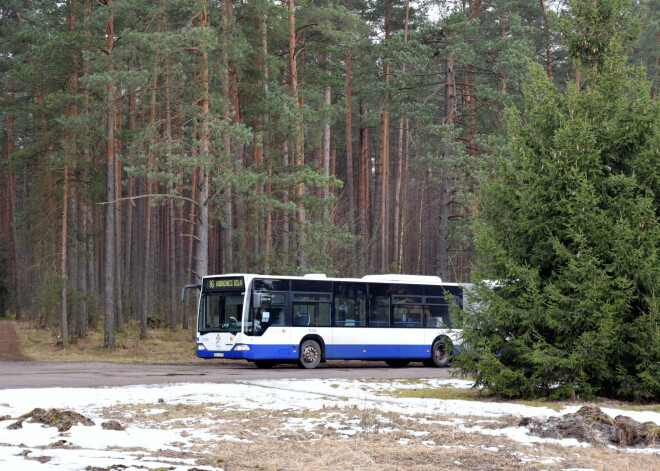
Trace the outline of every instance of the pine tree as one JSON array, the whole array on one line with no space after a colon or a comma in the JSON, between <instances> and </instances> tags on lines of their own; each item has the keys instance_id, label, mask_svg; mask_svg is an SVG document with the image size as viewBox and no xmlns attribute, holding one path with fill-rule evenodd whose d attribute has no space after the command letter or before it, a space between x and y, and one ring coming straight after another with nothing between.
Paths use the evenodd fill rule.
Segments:
<instances>
[{"instance_id":1,"label":"pine tree","mask_svg":"<svg viewBox=\"0 0 660 471\"><path fill-rule=\"evenodd\" d=\"M525 112L521 115L511 110L508 116L509 146L496 158L491 178L480 194L483 209L476 222L477 242L483 265L478 277L498 281L476 286L472 306L464 315L466 350L462 356L461 373L475 376L477 383L504 397L591 397L595 395L640 400L660 399L660 332L657 291L660 285L658 200L660 171L660 107L651 99L650 85L641 72L625 66L624 46L631 37L625 1L614 0L598 2L570 2L572 9L562 27L574 61L576 84L559 93L539 65L532 68L531 78L525 92Z\"/></svg>"}]
</instances>

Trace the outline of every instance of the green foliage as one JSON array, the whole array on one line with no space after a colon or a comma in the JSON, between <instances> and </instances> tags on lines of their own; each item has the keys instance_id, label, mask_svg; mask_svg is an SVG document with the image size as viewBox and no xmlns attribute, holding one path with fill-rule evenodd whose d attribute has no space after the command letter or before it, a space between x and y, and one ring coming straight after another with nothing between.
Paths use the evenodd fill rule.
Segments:
<instances>
[{"instance_id":1,"label":"green foliage","mask_svg":"<svg viewBox=\"0 0 660 471\"><path fill-rule=\"evenodd\" d=\"M494 289L482 283L474 290L475 305L463 315L467 348L461 366L463 374L474 374L478 383L505 397L547 396L553 398L605 396L637 400L659 400L660 331L657 320L657 289L660 285L658 200L660 168L659 137L660 107L650 99L650 84L639 74L625 66L620 38L600 23L594 26L594 40L607 42L582 70L582 89L569 88L560 94L539 68L533 67L526 93L525 113L508 112L509 143L494 159L491 179L479 194L483 210L476 220L477 246L483 258L479 278L497 280ZM590 18L594 21L609 21L610 16Z\"/></svg>"}]
</instances>

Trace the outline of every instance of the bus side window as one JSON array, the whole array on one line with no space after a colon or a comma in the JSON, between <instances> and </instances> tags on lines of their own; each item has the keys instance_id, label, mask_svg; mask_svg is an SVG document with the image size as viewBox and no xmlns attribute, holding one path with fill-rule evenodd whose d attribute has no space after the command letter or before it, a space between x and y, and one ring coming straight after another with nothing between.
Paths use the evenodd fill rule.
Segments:
<instances>
[{"instance_id":1,"label":"bus side window","mask_svg":"<svg viewBox=\"0 0 660 471\"><path fill-rule=\"evenodd\" d=\"M271 325L284 325L283 307L272 307L270 311L270 321Z\"/></svg>"},{"instance_id":2,"label":"bus side window","mask_svg":"<svg viewBox=\"0 0 660 471\"><path fill-rule=\"evenodd\" d=\"M334 285L334 325L340 327L349 327L362 326L366 325L366 288L365 284L336 282Z\"/></svg>"},{"instance_id":3,"label":"bus side window","mask_svg":"<svg viewBox=\"0 0 660 471\"><path fill-rule=\"evenodd\" d=\"M369 314L369 327L390 327L390 296L375 296L371 298Z\"/></svg>"},{"instance_id":4,"label":"bus side window","mask_svg":"<svg viewBox=\"0 0 660 471\"><path fill-rule=\"evenodd\" d=\"M429 305L430 311L429 322L431 327L451 328L452 327L449 313L449 309L448 305Z\"/></svg>"}]
</instances>

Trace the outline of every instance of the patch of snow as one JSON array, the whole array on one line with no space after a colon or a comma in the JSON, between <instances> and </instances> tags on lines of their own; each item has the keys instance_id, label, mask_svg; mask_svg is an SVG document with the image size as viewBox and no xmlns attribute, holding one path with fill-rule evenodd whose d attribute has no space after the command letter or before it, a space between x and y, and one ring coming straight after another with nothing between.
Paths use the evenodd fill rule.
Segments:
<instances>
[{"instance_id":1,"label":"patch of snow","mask_svg":"<svg viewBox=\"0 0 660 471\"><path fill-rule=\"evenodd\" d=\"M285 441L291 438L279 434L305 432L315 441L324 430L346 439L366 431L382 434L401 432L385 414L391 412L402 418L419 424L453 428L461 432L505 437L524 444L551 443L574 447L589 447L573 439L548 439L529 435L526 427L485 428L480 425L501 417L531 417L542 419L574 412L580 407L568 407L560 412L548 408L506 403L395 397L387 394L394 389L457 387L472 387L469 381L432 379L414 381L309 380L261 380L224 384L221 389L215 384L178 384L135 386L115 388L64 388L0 390L0 416L10 416L14 419L0 421L0 469L40 470L84 469L89 466L108 467L119 464L127 470L162 467L183 471L194 465L201 470L219 469L195 465L195 459L162 457L161 453L170 456L172 451L192 450L195 445L225 440L251 444L251 440L227 433L227 422L233 422L248 436L261 435L245 429L250 420L238 421L216 418L212 414L194 419L167 417L168 409L180 405L204 406L209 411L230 411L269 410L282 421L277 431L261 427L262 433ZM19 430L8 429L18 418L37 407L73 410L94 421L94 426L76 425L66 432L25 420ZM623 414L639 422L660 423L660 413L649 411L628 411L606 408L602 411L612 417ZM118 410L126 423L126 430L104 430L100 425L107 419L106 414L119 407L135 407L140 413ZM622 452L660 454L659 448L637 449L617 449ZM465 448L460 446L437 445L433 440L423 440L422 446L440 448ZM424 437L430 432L407 430L411 437ZM298 418L299 412L318 411L314 417ZM398 439L400 446L411 444L411 438ZM63 440L67 441L58 448L46 448ZM151 415L165 414L167 420L158 420ZM502 451L496 447L489 447L488 451ZM485 418L470 422L469 417ZM43 463L30 458L43 457ZM132 419L142 415L142 422Z\"/></svg>"}]
</instances>

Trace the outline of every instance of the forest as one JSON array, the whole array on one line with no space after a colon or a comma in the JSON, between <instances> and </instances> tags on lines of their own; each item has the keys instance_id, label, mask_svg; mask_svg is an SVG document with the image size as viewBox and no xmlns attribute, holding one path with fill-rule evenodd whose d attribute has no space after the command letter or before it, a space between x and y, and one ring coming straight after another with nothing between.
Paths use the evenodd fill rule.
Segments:
<instances>
[{"instance_id":1,"label":"forest","mask_svg":"<svg viewBox=\"0 0 660 471\"><path fill-rule=\"evenodd\" d=\"M159 318L171 327L189 328L194 307L177 301L182 286L211 273L251 272L292 275L313 272L342 276L388 273L439 275L443 280L466 282L478 260L471 220L482 207L475 195L492 174L493 157L507 140L506 110L523 111L531 64L536 64L558 91L579 85L581 73L561 24L571 7L562 1L474 0L66 0L4 0L0 8L0 101L0 311L45 326L59 326L63 342L73 341L104 322L106 347L114 344L114 331L135 320L146 337L147 318ZM655 103L659 79L658 12L653 0L630 2L637 34L631 41L626 63L643 67Z\"/></svg>"}]
</instances>

